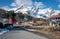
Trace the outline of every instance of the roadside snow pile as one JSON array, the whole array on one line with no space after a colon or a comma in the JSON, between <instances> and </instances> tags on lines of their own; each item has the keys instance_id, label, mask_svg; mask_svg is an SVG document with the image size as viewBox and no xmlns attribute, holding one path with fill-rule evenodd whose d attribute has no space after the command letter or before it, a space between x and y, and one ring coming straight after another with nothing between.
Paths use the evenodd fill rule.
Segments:
<instances>
[{"instance_id":1,"label":"roadside snow pile","mask_svg":"<svg viewBox=\"0 0 60 39\"><path fill-rule=\"evenodd\" d=\"M9 30L5 29L0 29L0 35L1 35L7 32Z\"/></svg>"},{"instance_id":2,"label":"roadside snow pile","mask_svg":"<svg viewBox=\"0 0 60 39\"><path fill-rule=\"evenodd\" d=\"M31 29L26 29L24 30L31 31L35 31L37 30Z\"/></svg>"}]
</instances>

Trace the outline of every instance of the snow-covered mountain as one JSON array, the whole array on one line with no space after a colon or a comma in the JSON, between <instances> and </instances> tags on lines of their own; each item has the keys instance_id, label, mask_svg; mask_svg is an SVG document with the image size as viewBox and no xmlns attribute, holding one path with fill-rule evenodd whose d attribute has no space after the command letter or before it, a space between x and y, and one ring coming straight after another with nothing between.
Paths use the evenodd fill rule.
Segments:
<instances>
[{"instance_id":1,"label":"snow-covered mountain","mask_svg":"<svg viewBox=\"0 0 60 39\"><path fill-rule=\"evenodd\" d=\"M27 14L35 18L41 18L45 19L49 17L50 17L50 13L54 13L51 15L55 15L59 13L60 13L60 11L56 10L52 10L51 8L41 9L35 7L31 7L21 6L17 8L13 8L12 11L13 9L15 13L21 12L23 14Z\"/></svg>"}]
</instances>

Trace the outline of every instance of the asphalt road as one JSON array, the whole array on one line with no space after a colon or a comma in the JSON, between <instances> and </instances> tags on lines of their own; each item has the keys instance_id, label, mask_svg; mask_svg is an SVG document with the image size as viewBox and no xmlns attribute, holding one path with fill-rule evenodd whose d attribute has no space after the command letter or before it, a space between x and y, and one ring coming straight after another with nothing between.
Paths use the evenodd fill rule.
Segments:
<instances>
[{"instance_id":1,"label":"asphalt road","mask_svg":"<svg viewBox=\"0 0 60 39\"><path fill-rule=\"evenodd\" d=\"M30 32L22 30L14 30L12 31L8 31L10 32L3 34L5 35L0 36L0 39L49 39L43 36L39 36Z\"/></svg>"}]
</instances>

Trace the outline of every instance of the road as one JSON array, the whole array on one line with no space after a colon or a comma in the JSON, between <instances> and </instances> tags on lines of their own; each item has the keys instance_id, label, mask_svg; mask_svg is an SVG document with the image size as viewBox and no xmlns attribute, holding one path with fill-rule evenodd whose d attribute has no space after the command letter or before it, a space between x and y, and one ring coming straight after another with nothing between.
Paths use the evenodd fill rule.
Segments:
<instances>
[{"instance_id":1,"label":"road","mask_svg":"<svg viewBox=\"0 0 60 39\"><path fill-rule=\"evenodd\" d=\"M0 35L0 39L49 39L43 36L39 36L30 32L22 30L12 30L14 31L9 31L9 32L1 36Z\"/></svg>"}]
</instances>

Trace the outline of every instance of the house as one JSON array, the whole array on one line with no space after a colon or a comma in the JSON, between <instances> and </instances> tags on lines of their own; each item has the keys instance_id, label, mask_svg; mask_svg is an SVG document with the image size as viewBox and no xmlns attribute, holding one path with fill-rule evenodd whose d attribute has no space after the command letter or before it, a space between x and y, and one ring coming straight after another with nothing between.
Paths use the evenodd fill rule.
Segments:
<instances>
[{"instance_id":1,"label":"house","mask_svg":"<svg viewBox=\"0 0 60 39\"><path fill-rule=\"evenodd\" d=\"M50 17L51 21L50 25L53 26L60 26L60 14L56 15L54 15Z\"/></svg>"}]
</instances>

